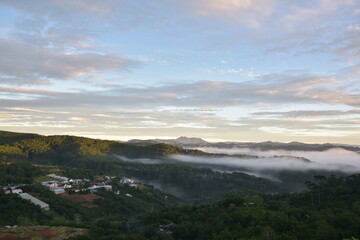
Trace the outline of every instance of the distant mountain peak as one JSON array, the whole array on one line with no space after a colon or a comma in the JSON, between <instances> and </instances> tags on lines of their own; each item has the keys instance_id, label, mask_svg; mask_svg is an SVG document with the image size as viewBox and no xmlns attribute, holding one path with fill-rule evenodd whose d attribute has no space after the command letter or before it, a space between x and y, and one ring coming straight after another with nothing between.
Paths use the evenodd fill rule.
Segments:
<instances>
[{"instance_id":1,"label":"distant mountain peak","mask_svg":"<svg viewBox=\"0 0 360 240\"><path fill-rule=\"evenodd\" d=\"M303 145L306 144L301 142L295 141L291 141L293 142L288 143L288 145Z\"/></svg>"},{"instance_id":2,"label":"distant mountain peak","mask_svg":"<svg viewBox=\"0 0 360 240\"><path fill-rule=\"evenodd\" d=\"M208 142L200 138L190 137L182 136L178 138L177 137L176 141L183 144L203 144Z\"/></svg>"}]
</instances>

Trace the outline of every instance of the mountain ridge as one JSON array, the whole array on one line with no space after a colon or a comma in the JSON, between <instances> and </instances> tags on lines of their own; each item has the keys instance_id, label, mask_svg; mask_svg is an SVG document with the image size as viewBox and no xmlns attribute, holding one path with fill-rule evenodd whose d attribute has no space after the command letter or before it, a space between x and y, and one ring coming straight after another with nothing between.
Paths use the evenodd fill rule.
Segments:
<instances>
[{"instance_id":1,"label":"mountain ridge","mask_svg":"<svg viewBox=\"0 0 360 240\"><path fill-rule=\"evenodd\" d=\"M265 151L268 150L278 150L301 151L325 151L334 148L340 148L355 152L360 153L360 146L356 145L345 144L327 143L305 143L294 141L288 143L268 141L258 142L238 142L234 141L218 142L209 142L201 138L182 136L176 139L152 139L144 140L134 139L127 141L130 143L154 143L158 142L186 148L208 147L225 148L247 148L261 150Z\"/></svg>"}]
</instances>

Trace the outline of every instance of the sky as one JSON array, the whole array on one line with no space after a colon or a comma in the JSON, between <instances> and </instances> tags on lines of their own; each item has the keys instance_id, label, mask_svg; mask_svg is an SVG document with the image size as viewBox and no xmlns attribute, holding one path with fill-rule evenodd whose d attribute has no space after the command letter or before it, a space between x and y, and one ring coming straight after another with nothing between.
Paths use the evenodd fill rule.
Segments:
<instances>
[{"instance_id":1,"label":"sky","mask_svg":"<svg viewBox=\"0 0 360 240\"><path fill-rule=\"evenodd\" d=\"M154 0L150 1L142 0L0 0L0 130L37 133L47 135L64 134L116 140L189 137L200 137L210 141L265 141L360 144L360 0Z\"/></svg>"}]
</instances>

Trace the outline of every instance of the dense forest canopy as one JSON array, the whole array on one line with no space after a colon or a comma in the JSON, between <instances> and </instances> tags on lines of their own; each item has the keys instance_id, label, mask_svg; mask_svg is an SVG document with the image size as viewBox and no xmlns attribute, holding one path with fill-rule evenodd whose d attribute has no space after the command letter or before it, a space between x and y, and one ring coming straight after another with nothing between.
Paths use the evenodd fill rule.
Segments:
<instances>
[{"instance_id":1,"label":"dense forest canopy","mask_svg":"<svg viewBox=\"0 0 360 240\"><path fill-rule=\"evenodd\" d=\"M0 156L0 185L6 187L0 189L0 226L9 225L32 226L39 225L66 226L90 229L87 234L71 238L75 240L102 239L150 239L154 240L207 239L221 240L250 239L314 239L319 240L354 239L360 236L360 175L345 176L341 174L337 176L329 174L318 175L314 172L303 173L288 171L282 172L284 179L289 179L289 183L276 182L239 172L221 172L206 168L183 164L174 164L166 157L173 154L181 154L211 156L204 152L188 150L162 143L132 144L70 136L46 136L1 132ZM40 184L45 175L53 172L72 178L85 178L91 181L105 175L113 176L112 191L99 190L90 206L71 201L73 195L79 197L83 193L67 192L67 197L59 196ZM14 194L5 194L4 190L13 185L49 204L51 211L45 211ZM292 193L284 191L284 184L291 185L294 178L305 183L307 191ZM140 188L121 184L118 180L125 177L135 179ZM133 158L147 158L162 160L156 164L134 161ZM120 161L115 155L127 156L128 161Z\"/></svg>"}]
</instances>

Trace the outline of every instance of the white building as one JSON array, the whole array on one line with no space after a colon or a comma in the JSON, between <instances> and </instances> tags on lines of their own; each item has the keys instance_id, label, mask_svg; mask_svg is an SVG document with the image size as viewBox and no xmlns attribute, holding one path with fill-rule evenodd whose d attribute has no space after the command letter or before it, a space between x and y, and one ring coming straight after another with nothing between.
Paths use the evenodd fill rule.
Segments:
<instances>
[{"instance_id":1,"label":"white building","mask_svg":"<svg viewBox=\"0 0 360 240\"><path fill-rule=\"evenodd\" d=\"M68 181L69 179L69 178L61 176L54 174L48 174L47 176L55 179L59 181Z\"/></svg>"},{"instance_id":2,"label":"white building","mask_svg":"<svg viewBox=\"0 0 360 240\"><path fill-rule=\"evenodd\" d=\"M49 205L46 203L34 197L27 193L20 193L19 196L24 199L29 201L36 205L40 206L41 208L45 210L49 210Z\"/></svg>"},{"instance_id":3,"label":"white building","mask_svg":"<svg viewBox=\"0 0 360 240\"><path fill-rule=\"evenodd\" d=\"M126 185L130 184L133 184L134 182L134 180L128 178L122 177L124 178L120 179L119 183L122 184L128 184Z\"/></svg>"},{"instance_id":4,"label":"white building","mask_svg":"<svg viewBox=\"0 0 360 240\"><path fill-rule=\"evenodd\" d=\"M91 193L97 192L98 189L103 188L108 191L112 191L112 186L110 185L98 185L96 186L88 187L87 189L91 192L93 192Z\"/></svg>"},{"instance_id":5,"label":"white building","mask_svg":"<svg viewBox=\"0 0 360 240\"><path fill-rule=\"evenodd\" d=\"M58 188L58 183L55 181L47 181L40 183L44 186L50 188L48 189L53 189Z\"/></svg>"},{"instance_id":6,"label":"white building","mask_svg":"<svg viewBox=\"0 0 360 240\"><path fill-rule=\"evenodd\" d=\"M70 179L69 181L70 183L79 184L83 183L85 181L82 179Z\"/></svg>"},{"instance_id":7,"label":"white building","mask_svg":"<svg viewBox=\"0 0 360 240\"><path fill-rule=\"evenodd\" d=\"M100 187L96 186L94 186L86 188L92 193L97 192L97 189Z\"/></svg>"},{"instance_id":8,"label":"white building","mask_svg":"<svg viewBox=\"0 0 360 240\"><path fill-rule=\"evenodd\" d=\"M112 191L112 186L110 185L102 185L104 186L100 186L104 188L108 191Z\"/></svg>"},{"instance_id":9,"label":"white building","mask_svg":"<svg viewBox=\"0 0 360 240\"><path fill-rule=\"evenodd\" d=\"M55 189L49 189L56 194L65 193L65 190L62 188L59 188Z\"/></svg>"}]
</instances>

